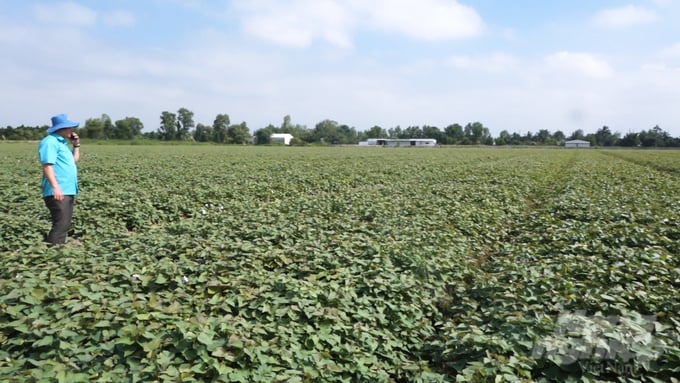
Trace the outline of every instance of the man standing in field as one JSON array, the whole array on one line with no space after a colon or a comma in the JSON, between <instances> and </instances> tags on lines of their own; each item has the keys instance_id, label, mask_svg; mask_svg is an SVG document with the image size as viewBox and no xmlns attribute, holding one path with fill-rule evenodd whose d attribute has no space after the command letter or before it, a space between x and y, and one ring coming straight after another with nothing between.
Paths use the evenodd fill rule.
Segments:
<instances>
[{"instance_id":1,"label":"man standing in field","mask_svg":"<svg viewBox=\"0 0 680 383\"><path fill-rule=\"evenodd\" d=\"M42 195L51 215L52 227L45 240L49 246L65 243L66 237L71 225L74 203L74 199L78 192L77 169L76 165L80 157L80 143L79 136L74 132L74 128L78 127L79 123L68 120L67 114L59 114L51 118L52 126L47 129L48 135L40 141L38 152L43 171L42 182ZM66 140L70 140L73 147L71 151Z\"/></svg>"}]
</instances>

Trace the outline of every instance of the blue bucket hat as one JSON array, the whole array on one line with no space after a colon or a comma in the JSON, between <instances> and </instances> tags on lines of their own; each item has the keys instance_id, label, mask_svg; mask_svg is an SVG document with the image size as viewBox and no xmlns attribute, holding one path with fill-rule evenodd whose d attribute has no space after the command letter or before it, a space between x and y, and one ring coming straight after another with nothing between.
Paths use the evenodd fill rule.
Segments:
<instances>
[{"instance_id":1,"label":"blue bucket hat","mask_svg":"<svg viewBox=\"0 0 680 383\"><path fill-rule=\"evenodd\" d=\"M79 122L74 122L69 120L66 114L59 114L51 117L52 126L47 129L47 133L52 133L65 128L74 128L79 126Z\"/></svg>"}]
</instances>

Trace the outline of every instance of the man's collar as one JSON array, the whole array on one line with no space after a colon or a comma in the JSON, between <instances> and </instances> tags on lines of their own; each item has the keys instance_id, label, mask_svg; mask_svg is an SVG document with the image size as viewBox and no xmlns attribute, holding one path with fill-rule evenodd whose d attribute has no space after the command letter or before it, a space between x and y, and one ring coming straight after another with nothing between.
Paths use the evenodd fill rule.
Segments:
<instances>
[{"instance_id":1,"label":"man's collar","mask_svg":"<svg viewBox=\"0 0 680 383\"><path fill-rule=\"evenodd\" d=\"M55 132L51 133L50 134L50 135L56 138L61 142L66 142L66 139L60 135Z\"/></svg>"}]
</instances>

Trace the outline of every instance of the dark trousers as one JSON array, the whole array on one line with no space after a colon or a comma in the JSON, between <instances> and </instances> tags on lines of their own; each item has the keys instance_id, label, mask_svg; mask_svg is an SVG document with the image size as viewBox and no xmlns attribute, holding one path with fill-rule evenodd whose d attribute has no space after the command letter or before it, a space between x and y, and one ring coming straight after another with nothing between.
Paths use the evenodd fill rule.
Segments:
<instances>
[{"instance_id":1,"label":"dark trousers","mask_svg":"<svg viewBox=\"0 0 680 383\"><path fill-rule=\"evenodd\" d=\"M50 231L45 239L46 242L53 245L58 244L64 244L71 225L74 203L74 195L65 195L63 200L60 201L56 200L51 196L44 198L45 203L51 214L52 226Z\"/></svg>"}]
</instances>

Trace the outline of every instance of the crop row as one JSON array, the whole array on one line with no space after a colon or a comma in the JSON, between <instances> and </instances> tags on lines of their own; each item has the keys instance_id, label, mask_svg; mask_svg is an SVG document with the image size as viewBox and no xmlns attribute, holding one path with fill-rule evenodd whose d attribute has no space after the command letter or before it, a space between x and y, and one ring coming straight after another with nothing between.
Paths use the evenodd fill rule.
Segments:
<instances>
[{"instance_id":1,"label":"crop row","mask_svg":"<svg viewBox=\"0 0 680 383\"><path fill-rule=\"evenodd\" d=\"M32 146L3 145L0 199L0 249L5 267L0 272L0 378L10 381L227 381L239 382L372 381L564 381L570 378L612 380L667 381L678 373L680 336L678 286L680 282L678 176L665 170L678 164L678 152L532 150L321 148L246 148L199 146L86 148L80 168L82 195L78 197L72 242L61 249L47 249L39 242L47 228L46 212L38 193L39 169Z\"/></svg>"}]
</instances>

